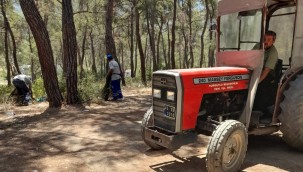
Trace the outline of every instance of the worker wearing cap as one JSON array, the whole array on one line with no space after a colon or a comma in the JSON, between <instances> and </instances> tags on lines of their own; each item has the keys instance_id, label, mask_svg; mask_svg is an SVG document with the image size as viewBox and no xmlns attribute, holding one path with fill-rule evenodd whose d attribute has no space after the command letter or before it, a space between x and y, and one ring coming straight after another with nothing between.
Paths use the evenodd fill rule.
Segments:
<instances>
[{"instance_id":1,"label":"worker wearing cap","mask_svg":"<svg viewBox=\"0 0 303 172\"><path fill-rule=\"evenodd\" d=\"M121 89L121 84L120 86L121 80L121 72L118 63L116 62L111 54L107 54L107 58L109 66L108 75L107 73L108 78L110 75L111 79L111 85L113 96L113 100L122 100L123 98L122 92Z\"/></svg>"}]
</instances>

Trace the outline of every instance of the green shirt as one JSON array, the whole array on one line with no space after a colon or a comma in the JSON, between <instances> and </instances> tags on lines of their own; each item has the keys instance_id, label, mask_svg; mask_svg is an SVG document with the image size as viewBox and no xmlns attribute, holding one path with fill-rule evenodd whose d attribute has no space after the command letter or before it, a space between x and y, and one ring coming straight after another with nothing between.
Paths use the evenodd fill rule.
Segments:
<instances>
[{"instance_id":1,"label":"green shirt","mask_svg":"<svg viewBox=\"0 0 303 172\"><path fill-rule=\"evenodd\" d=\"M264 67L271 68L269 69L274 70L277 62L278 60L278 53L274 45L273 46L266 50L265 49L264 60Z\"/></svg>"},{"instance_id":2,"label":"green shirt","mask_svg":"<svg viewBox=\"0 0 303 172\"><path fill-rule=\"evenodd\" d=\"M278 53L274 45L273 46L266 50L265 49L264 58L264 64L263 68L264 68L268 67L267 68L271 69L270 74L271 76L275 77L275 67L277 63L278 59Z\"/></svg>"},{"instance_id":3,"label":"green shirt","mask_svg":"<svg viewBox=\"0 0 303 172\"><path fill-rule=\"evenodd\" d=\"M271 69L270 75L275 76L275 72L274 72L276 64L278 60L278 53L274 45L273 46L266 50L265 49L264 57L264 61L263 68L267 67L267 68ZM253 50L255 50L259 48L260 44L259 43L257 44L253 47Z\"/></svg>"}]
</instances>

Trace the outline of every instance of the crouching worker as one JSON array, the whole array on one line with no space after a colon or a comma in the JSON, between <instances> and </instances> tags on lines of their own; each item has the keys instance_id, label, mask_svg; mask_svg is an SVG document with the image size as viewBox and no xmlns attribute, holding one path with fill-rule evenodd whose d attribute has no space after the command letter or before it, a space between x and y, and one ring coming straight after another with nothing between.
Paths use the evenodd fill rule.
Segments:
<instances>
[{"instance_id":1,"label":"crouching worker","mask_svg":"<svg viewBox=\"0 0 303 172\"><path fill-rule=\"evenodd\" d=\"M109 70L106 76L111 78L111 84L113 100L122 100L123 98L123 97L120 84L121 80L121 72L118 63L116 62L111 54L107 54L107 58L109 66Z\"/></svg>"},{"instance_id":2,"label":"crouching worker","mask_svg":"<svg viewBox=\"0 0 303 172\"><path fill-rule=\"evenodd\" d=\"M23 74L18 74L20 75L16 75L13 79L13 84L18 91L20 96L22 97L22 105L28 105L29 100L31 99L32 89L31 90L32 84L31 77Z\"/></svg>"}]
</instances>

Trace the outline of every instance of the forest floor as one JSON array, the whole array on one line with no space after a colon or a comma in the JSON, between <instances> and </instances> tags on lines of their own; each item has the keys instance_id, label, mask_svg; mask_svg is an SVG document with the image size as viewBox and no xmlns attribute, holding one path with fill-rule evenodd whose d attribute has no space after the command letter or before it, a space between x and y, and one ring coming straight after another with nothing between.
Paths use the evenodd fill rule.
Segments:
<instances>
[{"instance_id":1,"label":"forest floor","mask_svg":"<svg viewBox=\"0 0 303 172\"><path fill-rule=\"evenodd\" d=\"M172 152L168 150L154 151L150 150L144 143L141 138L140 131L140 124L144 113L151 105L151 89L124 89L125 100L121 102L105 102L101 101L97 104L92 104L81 107L64 106L59 110L47 109L48 103L44 102L40 103L35 103L28 106L11 106L7 104L0 106L0 172L36 172L45 171L62 172L77 171L82 172L91 171L110 172L114 171L119 172L133 171L144 172L171 172L203 172L207 171L205 165L205 156L209 137L203 136L199 136L197 142L182 147L176 151ZM303 166L302 161L303 157L302 153L291 150L283 141L279 132L269 136L250 136L247 155L244 163L242 167L242 171L262 171L266 172L295 171L303 171Z\"/></svg>"}]
</instances>

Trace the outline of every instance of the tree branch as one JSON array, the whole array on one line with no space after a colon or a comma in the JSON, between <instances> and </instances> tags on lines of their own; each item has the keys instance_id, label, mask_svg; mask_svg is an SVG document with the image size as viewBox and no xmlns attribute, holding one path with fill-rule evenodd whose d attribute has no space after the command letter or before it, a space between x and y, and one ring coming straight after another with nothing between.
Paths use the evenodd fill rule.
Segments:
<instances>
[{"instance_id":1,"label":"tree branch","mask_svg":"<svg viewBox=\"0 0 303 172\"><path fill-rule=\"evenodd\" d=\"M62 5L62 2L59 0L56 1Z\"/></svg>"},{"instance_id":2,"label":"tree branch","mask_svg":"<svg viewBox=\"0 0 303 172\"><path fill-rule=\"evenodd\" d=\"M85 10L86 11L82 11L74 12L73 15L85 13L89 13L93 14L104 13L105 11L96 12Z\"/></svg>"}]
</instances>

